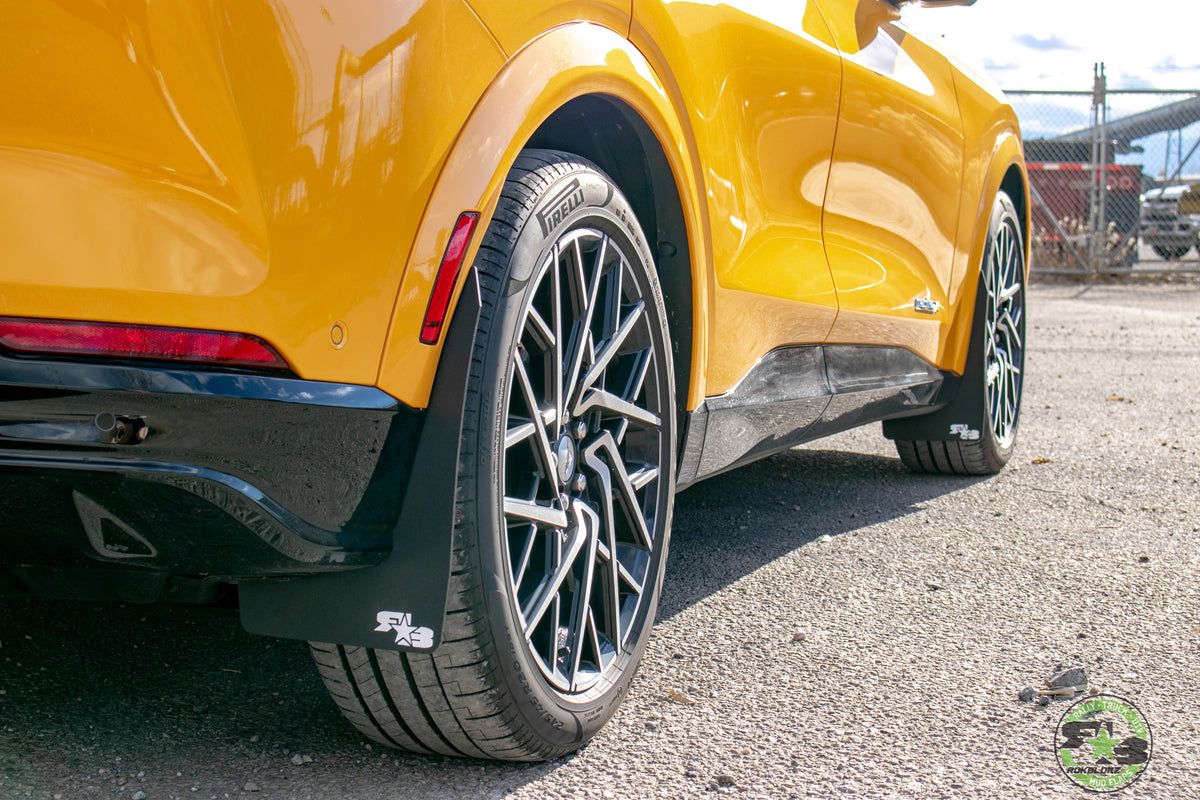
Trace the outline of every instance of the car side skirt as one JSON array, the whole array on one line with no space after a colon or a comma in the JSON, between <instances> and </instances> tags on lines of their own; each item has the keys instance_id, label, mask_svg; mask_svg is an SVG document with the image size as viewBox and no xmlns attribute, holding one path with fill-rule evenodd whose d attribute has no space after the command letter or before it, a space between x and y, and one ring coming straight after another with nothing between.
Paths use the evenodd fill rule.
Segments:
<instances>
[{"instance_id":1,"label":"car side skirt","mask_svg":"<svg viewBox=\"0 0 1200 800\"><path fill-rule=\"evenodd\" d=\"M812 440L875 421L928 413L941 407L947 375L911 351L895 347L851 345L816 345L780 348L768 353L732 391L719 396L706 398L702 405L688 416L677 485L682 489L703 479Z\"/></svg>"}]
</instances>

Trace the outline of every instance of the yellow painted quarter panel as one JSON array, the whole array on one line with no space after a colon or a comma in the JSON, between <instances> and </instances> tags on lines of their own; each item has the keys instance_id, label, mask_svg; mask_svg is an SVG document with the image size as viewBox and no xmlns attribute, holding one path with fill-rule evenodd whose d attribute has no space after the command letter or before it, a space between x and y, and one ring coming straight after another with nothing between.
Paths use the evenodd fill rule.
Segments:
<instances>
[{"instance_id":1,"label":"yellow painted quarter panel","mask_svg":"<svg viewBox=\"0 0 1200 800\"><path fill-rule=\"evenodd\" d=\"M255 291L265 279L268 259L265 223L233 103L227 92L210 14L200 5L61 3L33 0L0 5L0 241L4 242L0 280L0 313L170 322L183 304L220 302Z\"/></svg>"},{"instance_id":2,"label":"yellow painted quarter panel","mask_svg":"<svg viewBox=\"0 0 1200 800\"><path fill-rule=\"evenodd\" d=\"M662 83L645 58L624 38L600 25L583 23L559 26L520 50L501 70L470 116L444 165L416 238L400 292L377 385L412 406L423 407L428 401L441 347L415 345L438 264L446 245L450 224L462 209L482 210L481 226L487 222L509 168L528 139L552 113L573 98L591 94L609 95L627 103L647 124L662 145L682 201L693 263L695 309L693 332L697 344L707 341L709 320L707 231L694 159L695 147L681 99ZM688 400L694 408L704 397L705 354L701 343L693 349L693 375Z\"/></svg>"},{"instance_id":3,"label":"yellow painted quarter panel","mask_svg":"<svg viewBox=\"0 0 1200 800\"><path fill-rule=\"evenodd\" d=\"M687 99L687 114L696 138L711 229L714 278L706 390L709 397L729 390L769 351L783 345L822 342L836 315L837 300L821 240L821 214L836 126L840 75L839 58L828 29L814 3L749 0L719 4L641 0L635 4L631 40L646 53L671 87Z\"/></svg>"},{"instance_id":4,"label":"yellow painted quarter panel","mask_svg":"<svg viewBox=\"0 0 1200 800\"><path fill-rule=\"evenodd\" d=\"M533 39L554 27L574 22L594 22L625 36L628 31L631 12L632 0L522 0L519 4L508 0L468 0L469 4L492 33L504 51L510 56Z\"/></svg>"},{"instance_id":5,"label":"yellow painted quarter panel","mask_svg":"<svg viewBox=\"0 0 1200 800\"><path fill-rule=\"evenodd\" d=\"M0 278L0 314L76 318L244 331L275 344L302 377L373 384L409 246L442 163L469 112L503 60L494 40L460 0L356 5L309 1L219 0L208 2L63 3L27 0L0 5L0 238L6 245ZM339 350L331 340L330 328L339 321L349 333Z\"/></svg>"}]
</instances>

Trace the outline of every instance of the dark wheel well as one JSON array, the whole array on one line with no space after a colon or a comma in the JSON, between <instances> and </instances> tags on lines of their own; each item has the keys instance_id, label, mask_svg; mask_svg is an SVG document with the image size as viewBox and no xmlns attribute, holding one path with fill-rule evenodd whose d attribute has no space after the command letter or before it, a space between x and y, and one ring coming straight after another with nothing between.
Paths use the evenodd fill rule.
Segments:
<instances>
[{"instance_id":1,"label":"dark wheel well","mask_svg":"<svg viewBox=\"0 0 1200 800\"><path fill-rule=\"evenodd\" d=\"M560 150L581 156L593 162L608 174L624 193L653 245L656 267L666 306L668 329L671 336L678 420L685 419L690 382L693 338L693 293L690 248L678 190L666 157L657 139L646 123L632 108L615 98L602 95L589 95L572 100L559 109L540 126L527 143L527 147Z\"/></svg>"},{"instance_id":2,"label":"dark wheel well","mask_svg":"<svg viewBox=\"0 0 1200 800\"><path fill-rule=\"evenodd\" d=\"M1000 188L1006 193L1013 203L1021 228L1022 244L1028 249L1028 225L1029 221L1028 200L1024 183L1017 165L1011 165L1002 180Z\"/></svg>"}]
</instances>

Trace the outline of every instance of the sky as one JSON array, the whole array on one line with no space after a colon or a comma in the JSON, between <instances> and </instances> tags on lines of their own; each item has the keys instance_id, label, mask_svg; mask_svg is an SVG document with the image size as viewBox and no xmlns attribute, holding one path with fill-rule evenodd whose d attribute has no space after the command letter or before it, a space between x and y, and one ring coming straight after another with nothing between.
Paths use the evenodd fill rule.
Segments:
<instances>
[{"instance_id":1,"label":"sky","mask_svg":"<svg viewBox=\"0 0 1200 800\"><path fill-rule=\"evenodd\" d=\"M1091 90L1094 63L1104 62L1108 89L1200 89L1200 49L1197 37L1200 7L1196 0L1090 0L979 0L971 7L920 8L913 4L904 9L905 22L928 37L940 38L944 48L984 72L1009 94L1027 138L1056 135L1090 126L1090 97L1032 97L1011 93L1015 90ZM1145 152L1119 156L1118 162L1141 164L1148 175L1169 176L1200 138L1200 122L1184 129L1182 135L1158 134L1136 142ZM1109 120L1181 100L1180 95L1109 95ZM1184 175L1200 175L1200 149L1184 165Z\"/></svg>"},{"instance_id":2,"label":"sky","mask_svg":"<svg viewBox=\"0 0 1200 800\"><path fill-rule=\"evenodd\" d=\"M982 68L1004 89L1090 89L1094 62L1105 62L1109 89L1200 89L1200 49L1197 45L1197 25L1200 21L1200 8L1194 0L1091 0L979 0L971 7L928 8L906 7L905 19L920 31L944 38L946 46L962 59Z\"/></svg>"}]
</instances>

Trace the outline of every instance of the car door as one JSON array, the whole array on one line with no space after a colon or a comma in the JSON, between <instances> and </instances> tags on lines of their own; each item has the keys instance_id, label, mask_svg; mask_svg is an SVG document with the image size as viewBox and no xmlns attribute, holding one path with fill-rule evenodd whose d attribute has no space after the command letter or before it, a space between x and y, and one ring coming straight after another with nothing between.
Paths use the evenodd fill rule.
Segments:
<instances>
[{"instance_id":1,"label":"car door","mask_svg":"<svg viewBox=\"0 0 1200 800\"><path fill-rule=\"evenodd\" d=\"M834 276L840 311L829 337L830 342L901 345L934 362L941 337L950 318L946 307L954 256L963 166L963 137L952 71L947 59L898 23L899 12L885 0L815 0L823 11L844 58L840 112L823 218L825 245Z\"/></svg>"},{"instance_id":2,"label":"car door","mask_svg":"<svg viewBox=\"0 0 1200 800\"><path fill-rule=\"evenodd\" d=\"M823 342L836 315L837 301L821 238L821 211L834 141L841 68L831 33L812 0L736 0L726 3L635 0L630 38L660 69L669 90L683 98L702 173L711 237L715 285L712 292L706 395L719 395L734 387L766 353L781 346Z\"/></svg>"}]
</instances>

